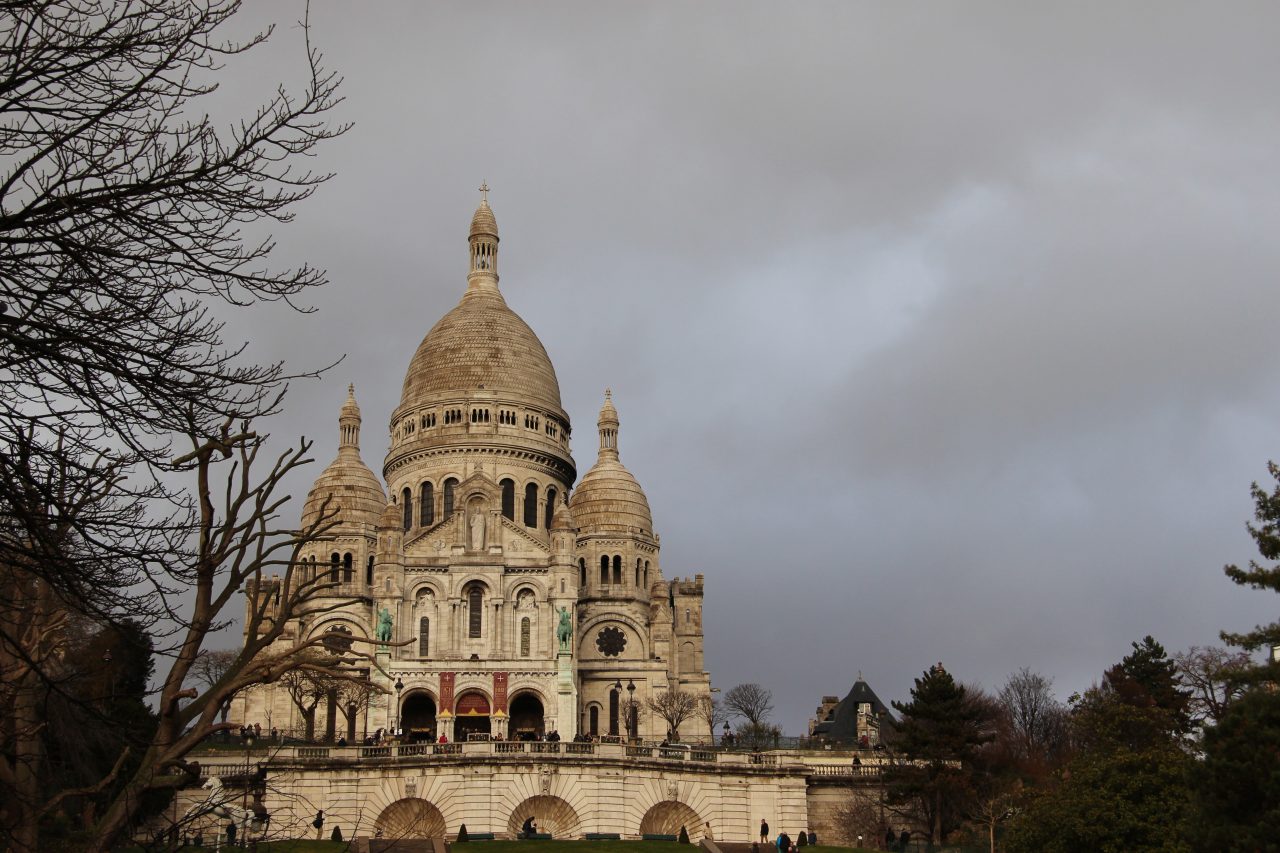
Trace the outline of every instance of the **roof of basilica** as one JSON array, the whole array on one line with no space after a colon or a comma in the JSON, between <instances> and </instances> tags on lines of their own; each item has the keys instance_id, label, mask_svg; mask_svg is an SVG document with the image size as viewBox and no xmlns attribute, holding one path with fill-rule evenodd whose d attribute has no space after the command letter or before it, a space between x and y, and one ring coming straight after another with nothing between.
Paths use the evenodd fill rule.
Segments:
<instances>
[{"instance_id":1,"label":"roof of basilica","mask_svg":"<svg viewBox=\"0 0 1280 853\"><path fill-rule=\"evenodd\" d=\"M634 527L650 535L654 534L650 508L644 492L637 480L619 460L616 441L619 423L616 409L611 400L611 393L606 390L606 398L601 410L599 422L601 445L598 461L582 478L572 495L569 503L574 522L581 532L609 531L628 532Z\"/></svg>"},{"instance_id":2,"label":"roof of basilica","mask_svg":"<svg viewBox=\"0 0 1280 853\"><path fill-rule=\"evenodd\" d=\"M316 479L305 501L302 514L302 524L304 529L318 519L326 498L330 501L329 510L338 509L337 518L341 527L364 524L375 527L388 501L380 481L361 459L358 443L360 412L355 400L353 387L349 387L348 397L339 414L340 438L338 455Z\"/></svg>"},{"instance_id":3,"label":"roof of basilica","mask_svg":"<svg viewBox=\"0 0 1280 853\"><path fill-rule=\"evenodd\" d=\"M411 407L441 395L469 393L480 389L559 413L563 413L556 373L542 343L526 323L508 307L496 285L496 274L471 281L459 304L436 323L418 347L408 367L403 386L401 407ZM497 223L487 201L481 203L471 222L470 239L497 238Z\"/></svg>"}]
</instances>

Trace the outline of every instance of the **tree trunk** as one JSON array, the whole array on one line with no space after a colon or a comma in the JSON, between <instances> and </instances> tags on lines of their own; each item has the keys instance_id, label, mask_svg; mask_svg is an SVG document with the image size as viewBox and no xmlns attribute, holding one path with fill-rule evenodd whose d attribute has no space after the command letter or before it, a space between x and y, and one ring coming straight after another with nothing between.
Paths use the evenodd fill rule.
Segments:
<instances>
[{"instance_id":1,"label":"tree trunk","mask_svg":"<svg viewBox=\"0 0 1280 853\"><path fill-rule=\"evenodd\" d=\"M44 756L40 730L41 724L39 695L33 683L37 680L30 676L24 679L27 683L18 688L14 697L12 717L13 730L16 734L14 747L13 770L14 790L5 797L12 824L10 828L13 850L22 853L35 853L38 849L38 823L35 810L40 800L40 782Z\"/></svg>"}]
</instances>

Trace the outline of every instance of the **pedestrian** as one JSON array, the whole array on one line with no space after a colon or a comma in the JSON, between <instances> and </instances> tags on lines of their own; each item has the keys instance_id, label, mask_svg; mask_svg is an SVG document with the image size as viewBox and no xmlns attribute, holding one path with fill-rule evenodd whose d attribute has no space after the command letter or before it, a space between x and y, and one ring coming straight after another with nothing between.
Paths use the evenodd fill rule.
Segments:
<instances>
[{"instance_id":1,"label":"pedestrian","mask_svg":"<svg viewBox=\"0 0 1280 853\"><path fill-rule=\"evenodd\" d=\"M812 847L817 845L817 837L815 832L811 828L807 833L808 845Z\"/></svg>"},{"instance_id":2,"label":"pedestrian","mask_svg":"<svg viewBox=\"0 0 1280 853\"><path fill-rule=\"evenodd\" d=\"M895 834L891 827L887 827L885 834L885 850L893 850L895 843Z\"/></svg>"},{"instance_id":3,"label":"pedestrian","mask_svg":"<svg viewBox=\"0 0 1280 853\"><path fill-rule=\"evenodd\" d=\"M704 833L704 838L713 842L714 838L711 825L709 821L707 821Z\"/></svg>"},{"instance_id":4,"label":"pedestrian","mask_svg":"<svg viewBox=\"0 0 1280 853\"><path fill-rule=\"evenodd\" d=\"M784 831L779 833L776 841L776 845L780 853L790 853L791 847L791 840L789 835Z\"/></svg>"},{"instance_id":5,"label":"pedestrian","mask_svg":"<svg viewBox=\"0 0 1280 853\"><path fill-rule=\"evenodd\" d=\"M910 832L905 829L900 833L899 840L899 850L906 851L910 840Z\"/></svg>"},{"instance_id":6,"label":"pedestrian","mask_svg":"<svg viewBox=\"0 0 1280 853\"><path fill-rule=\"evenodd\" d=\"M522 837L526 839L532 838L537 832L536 822L533 816L529 816L524 822L522 826Z\"/></svg>"},{"instance_id":7,"label":"pedestrian","mask_svg":"<svg viewBox=\"0 0 1280 853\"><path fill-rule=\"evenodd\" d=\"M762 819L760 826L760 842L764 843L768 843L770 830L769 826L765 819Z\"/></svg>"},{"instance_id":8,"label":"pedestrian","mask_svg":"<svg viewBox=\"0 0 1280 853\"><path fill-rule=\"evenodd\" d=\"M236 835L237 829L234 820L228 822L226 829L226 835L228 846L235 846Z\"/></svg>"},{"instance_id":9,"label":"pedestrian","mask_svg":"<svg viewBox=\"0 0 1280 853\"><path fill-rule=\"evenodd\" d=\"M446 744L449 742L446 734L442 733L441 734L438 739L438 743L442 744Z\"/></svg>"}]
</instances>

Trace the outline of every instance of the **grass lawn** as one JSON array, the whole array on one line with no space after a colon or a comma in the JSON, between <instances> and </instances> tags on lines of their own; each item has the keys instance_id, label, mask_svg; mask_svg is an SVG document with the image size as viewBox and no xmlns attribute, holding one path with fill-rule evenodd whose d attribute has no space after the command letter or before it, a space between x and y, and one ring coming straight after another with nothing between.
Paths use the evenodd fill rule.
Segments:
<instances>
[{"instance_id":1,"label":"grass lawn","mask_svg":"<svg viewBox=\"0 0 1280 853\"><path fill-rule=\"evenodd\" d=\"M544 841L494 840L459 843L450 841L454 853L556 853L661 853L691 853L699 848L695 845L683 845L671 842L649 841L619 841L549 840ZM348 853L349 842L305 840L286 840L259 844L258 849L262 853ZM820 845L803 849L809 853L855 853L859 851L874 852L869 848L851 848ZM211 853L213 846L184 848L184 853ZM777 849L770 845L761 845L762 853L773 853ZM132 852L138 848L123 848Z\"/></svg>"}]
</instances>

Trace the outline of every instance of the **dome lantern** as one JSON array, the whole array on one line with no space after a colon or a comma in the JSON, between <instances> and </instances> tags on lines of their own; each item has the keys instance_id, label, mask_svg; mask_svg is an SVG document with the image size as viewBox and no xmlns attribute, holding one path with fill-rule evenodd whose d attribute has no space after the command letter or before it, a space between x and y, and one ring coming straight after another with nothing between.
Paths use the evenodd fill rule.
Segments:
<instances>
[{"instance_id":1,"label":"dome lantern","mask_svg":"<svg viewBox=\"0 0 1280 853\"><path fill-rule=\"evenodd\" d=\"M359 437L360 425L362 420L359 408L354 396L354 385L349 383L348 398L340 410L339 425L340 430L339 455L359 457Z\"/></svg>"},{"instance_id":2,"label":"dome lantern","mask_svg":"<svg viewBox=\"0 0 1280 853\"><path fill-rule=\"evenodd\" d=\"M468 288L496 288L498 280L497 267L497 252L499 239L496 219L487 201L488 185L483 181L480 190L483 199L472 217L468 240L470 248L470 268L468 276Z\"/></svg>"},{"instance_id":3,"label":"dome lantern","mask_svg":"<svg viewBox=\"0 0 1280 853\"><path fill-rule=\"evenodd\" d=\"M617 412L611 400L611 389L606 389L604 402L600 411L598 422L600 441L600 458L618 459L618 452L617 437L620 424Z\"/></svg>"}]
</instances>

